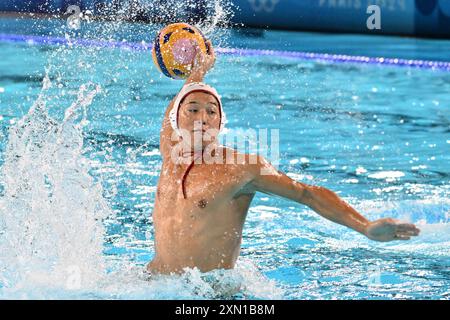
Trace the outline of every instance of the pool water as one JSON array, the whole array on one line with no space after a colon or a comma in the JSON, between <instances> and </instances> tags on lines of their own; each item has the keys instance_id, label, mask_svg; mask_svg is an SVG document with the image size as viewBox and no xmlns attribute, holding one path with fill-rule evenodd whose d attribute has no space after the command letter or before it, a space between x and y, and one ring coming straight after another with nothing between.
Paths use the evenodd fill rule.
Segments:
<instances>
[{"instance_id":1,"label":"pool water","mask_svg":"<svg viewBox=\"0 0 450 320\"><path fill-rule=\"evenodd\" d=\"M415 223L421 230L421 235L407 242L378 243L322 218L306 206L260 193L255 196L245 224L241 253L234 276L242 278L243 288L234 299L450 299L450 72L405 67L342 63L260 56L219 55L215 67L205 80L220 91L228 120L226 135L240 134L249 129L277 130L279 137L279 157L269 152L268 157L293 179L332 190L369 219L392 217ZM149 50L70 45L71 40L78 37L150 43L158 26L104 23L94 22L77 32L68 30L62 21L0 18L0 33L63 36L69 43L65 45L46 45L28 42L0 42L1 199L0 204L0 298L174 299L220 298L197 270L188 270L184 276L147 281L142 270L154 254L152 212L160 167L159 132L165 107L183 83L162 77L153 65ZM232 47L307 51L449 61L449 41L271 31L239 31L215 29L210 35L217 47Z\"/></svg>"}]
</instances>

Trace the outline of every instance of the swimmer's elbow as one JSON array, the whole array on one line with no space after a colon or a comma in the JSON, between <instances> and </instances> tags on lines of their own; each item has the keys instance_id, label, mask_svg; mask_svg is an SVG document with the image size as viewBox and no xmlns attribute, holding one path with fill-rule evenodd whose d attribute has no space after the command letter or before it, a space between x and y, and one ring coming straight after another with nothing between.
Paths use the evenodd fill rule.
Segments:
<instances>
[{"instance_id":1,"label":"swimmer's elbow","mask_svg":"<svg viewBox=\"0 0 450 320\"><path fill-rule=\"evenodd\" d=\"M331 197L335 196L335 194L330 190L326 188L320 186L310 185L306 185L303 195L302 199L302 203L306 205L311 208L316 208L323 205L324 202Z\"/></svg>"}]
</instances>

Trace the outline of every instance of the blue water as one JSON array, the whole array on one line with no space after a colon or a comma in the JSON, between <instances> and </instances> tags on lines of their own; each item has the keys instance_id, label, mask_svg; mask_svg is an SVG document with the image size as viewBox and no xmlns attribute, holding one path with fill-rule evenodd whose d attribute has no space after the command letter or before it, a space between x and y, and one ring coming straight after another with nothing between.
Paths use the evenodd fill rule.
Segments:
<instances>
[{"instance_id":1,"label":"blue water","mask_svg":"<svg viewBox=\"0 0 450 320\"><path fill-rule=\"evenodd\" d=\"M385 217L392 217L416 223L422 232L420 236L406 242L377 243L369 240L353 231L325 220L305 206L262 194L256 194L245 223L239 271L246 280L247 288L233 298L337 299L450 299L450 72L367 65L338 64L271 57L221 56L206 81L216 87L221 94L228 120L227 135L243 131L249 128L279 131L279 168L294 179L309 184L322 186L334 191L370 220ZM25 116L42 91L42 83L46 73L52 85L45 93L47 113L57 123L63 123L64 113L76 99L80 86L91 82L102 87L86 110L85 122L81 130L83 141L81 156L86 170L101 186L101 195L111 211L102 220L102 257L105 261L107 273L115 275L114 280L107 277L75 290L43 280L65 253L59 253L50 266L41 268L39 280L27 286L6 277L0 278L0 298L193 298L210 297L205 289L199 293L188 286L179 291L180 279L151 285L140 278L140 269L154 256L152 210L161 162L158 146L160 125L166 106L183 83L162 77L152 64L150 52L129 50L0 42L0 90L1 164L5 166L6 143L11 139L10 128ZM229 30L216 30L211 35L217 46L268 49L293 50L449 61L449 41L271 31L240 32ZM150 42L158 26L94 23L78 32L67 31L61 21L19 20L0 18L0 33L81 37ZM33 223L52 220L47 211L36 208L37 197L22 199L33 212ZM31 249L38 240L44 243L39 248L64 241L60 233L50 230L29 243ZM6 177L2 175L3 210L8 207L5 183L17 179L12 175ZM68 196L55 211L67 212L75 200ZM18 251L15 256L33 257L33 253ZM76 253L77 245L69 241L65 245ZM43 159L51 172L54 162ZM19 170L34 171L32 163ZM26 209L20 218L27 222ZM8 238L8 229L4 229L2 236ZM20 240L25 251L28 242ZM61 230L76 229L77 224ZM87 234L80 226L79 234Z\"/></svg>"}]
</instances>

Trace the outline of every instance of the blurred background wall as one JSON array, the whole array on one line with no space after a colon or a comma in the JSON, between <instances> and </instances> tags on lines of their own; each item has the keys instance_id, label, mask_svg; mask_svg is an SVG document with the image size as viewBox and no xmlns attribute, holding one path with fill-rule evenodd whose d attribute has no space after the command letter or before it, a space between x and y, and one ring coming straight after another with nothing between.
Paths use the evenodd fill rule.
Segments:
<instances>
[{"instance_id":1,"label":"blurred background wall","mask_svg":"<svg viewBox=\"0 0 450 320\"><path fill-rule=\"evenodd\" d=\"M230 7L233 12L231 22L235 24L249 27L316 31L335 32L349 32L379 34L390 34L412 36L450 38L450 0L229 0ZM171 22L180 18L194 22L206 18L214 0L74 0L1 0L0 5L0 11L7 12L27 12L64 15L70 5L78 5L82 11L88 10L98 17L109 17L120 14L134 21L161 22ZM373 14L367 10L370 5L376 5L380 8L381 29L368 29L367 20ZM172 6L179 14L181 7L182 14L168 16L161 14L160 6Z\"/></svg>"}]
</instances>

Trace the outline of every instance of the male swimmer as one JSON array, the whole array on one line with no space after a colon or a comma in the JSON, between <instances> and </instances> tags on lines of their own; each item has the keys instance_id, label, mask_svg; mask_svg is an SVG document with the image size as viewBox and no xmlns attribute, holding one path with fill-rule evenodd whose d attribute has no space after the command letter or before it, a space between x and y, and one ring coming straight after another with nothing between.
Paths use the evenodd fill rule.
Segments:
<instances>
[{"instance_id":1,"label":"male swimmer","mask_svg":"<svg viewBox=\"0 0 450 320\"><path fill-rule=\"evenodd\" d=\"M169 105L164 118L160 135L160 150L163 161L156 196L153 217L155 236L155 256L146 269L152 274L182 273L184 268L198 268L202 273L217 269L233 269L239 256L243 227L250 204L256 192L277 195L305 205L323 217L352 229L375 241L407 240L419 234L419 229L413 224L405 223L389 218L369 221L333 192L323 187L310 185L293 180L283 173L276 170L267 160L260 156L239 153L235 150L219 145L216 139L225 122L225 117L220 98L215 89L203 83L203 78L216 62L212 43L208 41L209 54L204 54L199 49L192 67L192 72L182 89ZM216 160L224 161L205 161L205 155Z\"/></svg>"}]
</instances>

